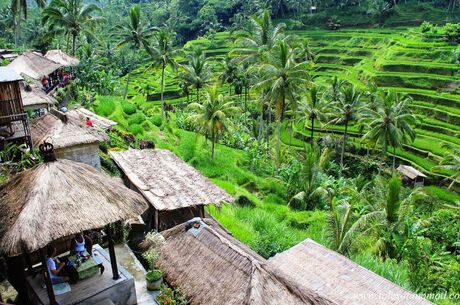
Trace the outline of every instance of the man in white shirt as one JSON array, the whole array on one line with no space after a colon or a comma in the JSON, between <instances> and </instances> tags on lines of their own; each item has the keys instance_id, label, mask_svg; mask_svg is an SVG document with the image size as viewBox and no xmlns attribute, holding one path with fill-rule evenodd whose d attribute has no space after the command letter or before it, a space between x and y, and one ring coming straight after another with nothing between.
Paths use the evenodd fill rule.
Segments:
<instances>
[{"instance_id":1,"label":"man in white shirt","mask_svg":"<svg viewBox=\"0 0 460 305\"><path fill-rule=\"evenodd\" d=\"M52 246L50 246L47 250L47 262L46 260L47 265L48 273L50 277L52 284L57 284L69 281L69 278L61 275L63 270L66 265L66 264L61 262L61 263L56 264L56 263L53 258L56 254L56 248Z\"/></svg>"}]
</instances>

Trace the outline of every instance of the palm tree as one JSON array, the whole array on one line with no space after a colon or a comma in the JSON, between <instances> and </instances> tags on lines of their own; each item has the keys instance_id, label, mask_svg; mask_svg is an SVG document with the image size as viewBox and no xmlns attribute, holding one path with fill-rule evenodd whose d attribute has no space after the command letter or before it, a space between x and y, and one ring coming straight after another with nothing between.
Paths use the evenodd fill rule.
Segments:
<instances>
[{"instance_id":1,"label":"palm tree","mask_svg":"<svg viewBox=\"0 0 460 305\"><path fill-rule=\"evenodd\" d=\"M101 11L100 7L95 4L84 4L83 0L52 0L49 6L43 10L43 22L50 24L50 28L60 28L64 30L67 37L67 50L71 39L72 43L72 55L75 55L76 49L76 42L81 32L88 36L93 36L92 31L95 25L104 20L104 18L99 16L95 16L95 13Z\"/></svg>"},{"instance_id":2,"label":"palm tree","mask_svg":"<svg viewBox=\"0 0 460 305\"><path fill-rule=\"evenodd\" d=\"M183 66L184 70L183 77L196 88L196 100L198 103L200 94L200 90L211 82L212 73L211 72L211 68L201 50L196 50L188 55L189 63L188 65Z\"/></svg>"},{"instance_id":3,"label":"palm tree","mask_svg":"<svg viewBox=\"0 0 460 305\"><path fill-rule=\"evenodd\" d=\"M444 144L443 147L448 149L444 156L439 165L434 167L433 170L437 171L442 170L452 171L454 173L448 178L452 181L449 185L450 189L454 184L460 180L460 150L448 144Z\"/></svg>"},{"instance_id":4,"label":"palm tree","mask_svg":"<svg viewBox=\"0 0 460 305\"><path fill-rule=\"evenodd\" d=\"M21 12L25 19L27 19L28 0L12 0L11 3L11 9L13 20L13 25L15 37L15 45L18 46L19 40L19 32L21 17ZM35 0L35 2L39 8L44 8L47 1L43 0Z\"/></svg>"},{"instance_id":5,"label":"palm tree","mask_svg":"<svg viewBox=\"0 0 460 305\"><path fill-rule=\"evenodd\" d=\"M375 251L381 255L399 259L404 245L407 240L408 228L408 221L412 212L412 206L415 201L427 195L420 189L414 189L409 193L403 192L401 180L399 176L394 176L388 181L379 176L375 181L374 191L368 203L372 210L361 217L358 224L362 228L366 227L377 235L377 241L375 244Z\"/></svg>"},{"instance_id":6,"label":"palm tree","mask_svg":"<svg viewBox=\"0 0 460 305\"><path fill-rule=\"evenodd\" d=\"M307 62L296 63L295 60L294 52L285 40L280 40L269 57L268 63L261 66L260 70L261 78L255 87L267 91L267 96L274 103L277 122L277 156L279 162L280 150L280 137L281 121L283 117L287 101L292 105L297 104L297 97L302 92L309 81L309 75L307 70L308 66Z\"/></svg>"},{"instance_id":7,"label":"palm tree","mask_svg":"<svg viewBox=\"0 0 460 305\"><path fill-rule=\"evenodd\" d=\"M154 43L149 49L151 55L155 66L161 67L161 79L160 88L161 94L162 116L163 120L165 116L164 91L164 76L166 67L169 66L174 69L176 69L177 65L175 58L179 53L180 51L173 48L173 42L175 34L172 31L165 27L163 27L154 32Z\"/></svg>"},{"instance_id":8,"label":"palm tree","mask_svg":"<svg viewBox=\"0 0 460 305\"><path fill-rule=\"evenodd\" d=\"M327 108L328 104L326 99L322 97L321 89L313 83L309 90L309 93L306 98L301 101L297 115L299 121L306 125L307 121L310 121L310 133L311 145L315 144L313 143L314 135L315 121L325 121L327 116L328 109Z\"/></svg>"},{"instance_id":9,"label":"palm tree","mask_svg":"<svg viewBox=\"0 0 460 305\"><path fill-rule=\"evenodd\" d=\"M383 97L381 106L376 109L369 109L365 112L363 117L368 123L368 131L363 138L369 140L370 144L375 147L377 143L381 145L382 155L386 155L388 146L393 146L393 157L392 168L395 169L396 148L401 147L409 141L413 141L415 138L415 131L412 126L416 121L415 117L412 113L408 106L410 99L405 97L401 97L398 93L386 92Z\"/></svg>"},{"instance_id":10,"label":"palm tree","mask_svg":"<svg viewBox=\"0 0 460 305\"><path fill-rule=\"evenodd\" d=\"M222 73L219 77L222 82L223 83L227 83L230 97L232 95L231 88L238 76L238 68L236 64L235 63L234 59L227 55L223 63L224 67L224 71Z\"/></svg>"},{"instance_id":11,"label":"palm tree","mask_svg":"<svg viewBox=\"0 0 460 305\"><path fill-rule=\"evenodd\" d=\"M340 161L340 162L343 167L343 161L344 155L348 132L348 127L350 122L359 118L362 112L361 93L356 89L354 85L349 85L342 90L340 95L336 92L333 93L338 95L338 99L334 102L332 102L331 112L333 116L336 116L329 122L335 124L344 124L344 131Z\"/></svg>"},{"instance_id":12,"label":"palm tree","mask_svg":"<svg viewBox=\"0 0 460 305\"><path fill-rule=\"evenodd\" d=\"M247 30L247 35L238 38L237 43L241 47L234 51L242 58L243 62L257 63L263 62L265 58L265 54L278 44L276 43L284 38L284 31L286 27L285 23L280 23L274 27L271 19L269 10L264 10L259 16L255 15L251 17L251 29Z\"/></svg>"},{"instance_id":13,"label":"palm tree","mask_svg":"<svg viewBox=\"0 0 460 305\"><path fill-rule=\"evenodd\" d=\"M115 27L115 31L114 36L117 36L120 40L117 46L120 47L127 45L131 48L133 54L142 47L146 50L149 50L149 41L153 35L154 28L146 25L141 22L141 18L140 7L137 5L133 5L130 9L128 13L129 19L124 21L120 24ZM124 95L124 99L126 99L129 84L133 65L131 62L131 67L129 70Z\"/></svg>"},{"instance_id":14,"label":"palm tree","mask_svg":"<svg viewBox=\"0 0 460 305\"><path fill-rule=\"evenodd\" d=\"M331 102L335 103L339 100L341 95L342 95L342 89L345 84L345 81L343 81L337 78L335 75L331 82L328 90L326 93L328 98Z\"/></svg>"},{"instance_id":15,"label":"palm tree","mask_svg":"<svg viewBox=\"0 0 460 305\"><path fill-rule=\"evenodd\" d=\"M196 124L207 134L211 135L212 147L212 161L214 159L215 144L219 136L224 130L228 128L230 118L238 112L240 111L240 108L234 105L233 101L226 100L218 91L218 86L213 87L208 89L207 92L205 101L201 104L197 102L192 103L187 107L195 113L188 117L188 120Z\"/></svg>"},{"instance_id":16,"label":"palm tree","mask_svg":"<svg viewBox=\"0 0 460 305\"><path fill-rule=\"evenodd\" d=\"M305 156L299 178L302 186L302 191L293 196L289 201L289 205L294 206L299 203L303 204L302 208L306 210L314 208L319 201L327 196L327 191L320 183L319 177L329 161L330 151L326 149L321 153L318 146L311 146L313 147L306 146Z\"/></svg>"}]
</instances>

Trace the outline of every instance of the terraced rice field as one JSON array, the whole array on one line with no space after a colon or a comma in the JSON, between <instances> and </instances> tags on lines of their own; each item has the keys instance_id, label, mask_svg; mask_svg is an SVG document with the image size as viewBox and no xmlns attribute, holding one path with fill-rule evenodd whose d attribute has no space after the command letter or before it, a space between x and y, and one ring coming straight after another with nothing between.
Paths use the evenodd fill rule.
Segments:
<instances>
[{"instance_id":1,"label":"terraced rice field","mask_svg":"<svg viewBox=\"0 0 460 305\"><path fill-rule=\"evenodd\" d=\"M326 84L334 76L350 82L364 89L371 83L375 83L379 87L411 96L413 100L411 107L418 118L417 130L417 139L403 150L396 150L397 157L401 162L410 163L432 177L441 179L450 173L432 171L433 166L437 165L446 150L441 144L448 144L460 148L460 66L450 62L450 55L455 47L446 43L439 37L424 38L416 28L410 29L373 29L330 31L321 30L303 31L292 31L298 36L308 38L310 45L316 54L316 64L311 74L319 84ZM228 32L216 33L211 39L197 39L186 44L185 49L197 47L204 49L215 72L220 72L222 59L234 46ZM159 74L146 72L145 67L136 71L129 94L139 100L139 89L148 84L154 87L154 91L159 92ZM172 71L167 71L166 80L166 95L170 104L186 102L187 98L181 95L177 79ZM356 126L350 126L352 140L357 144L362 135ZM297 126L295 137L301 139L309 127ZM328 128L338 133L342 132L342 126L329 126ZM226 91L224 86L221 91ZM158 97L154 103L158 103Z\"/></svg>"}]
</instances>

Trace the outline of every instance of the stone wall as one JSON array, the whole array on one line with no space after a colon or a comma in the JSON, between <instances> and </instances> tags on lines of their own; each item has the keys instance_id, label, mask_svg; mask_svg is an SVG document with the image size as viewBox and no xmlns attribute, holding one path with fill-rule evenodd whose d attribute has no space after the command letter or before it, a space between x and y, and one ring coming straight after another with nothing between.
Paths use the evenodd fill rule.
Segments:
<instances>
[{"instance_id":1,"label":"stone wall","mask_svg":"<svg viewBox=\"0 0 460 305\"><path fill-rule=\"evenodd\" d=\"M101 169L101 165L100 158L98 153L99 151L99 147L98 143L93 143L89 144L86 144L68 147L61 149L56 149L55 154L58 159L66 159L87 164L95 168L100 171Z\"/></svg>"}]
</instances>

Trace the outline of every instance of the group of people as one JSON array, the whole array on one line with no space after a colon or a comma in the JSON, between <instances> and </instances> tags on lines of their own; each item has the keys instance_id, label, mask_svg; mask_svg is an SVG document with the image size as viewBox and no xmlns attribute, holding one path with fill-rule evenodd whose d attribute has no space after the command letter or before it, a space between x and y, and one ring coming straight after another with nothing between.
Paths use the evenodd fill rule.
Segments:
<instances>
[{"instance_id":1,"label":"group of people","mask_svg":"<svg viewBox=\"0 0 460 305\"><path fill-rule=\"evenodd\" d=\"M59 72L53 72L53 74L49 76L44 76L41 81L42 86L44 91L48 92L57 85L61 87L63 87L67 85L73 77L73 71L69 72L63 70Z\"/></svg>"},{"instance_id":2,"label":"group of people","mask_svg":"<svg viewBox=\"0 0 460 305\"><path fill-rule=\"evenodd\" d=\"M47 248L47 259L46 261L48 273L52 284L57 284L67 282L76 283L78 280L78 273L76 268L68 258L55 258L57 251L53 245ZM97 258L95 256L93 252L93 243L91 238L85 234L81 233L76 235L72 240L70 250L70 255L79 255L77 256L92 258L97 264L100 270L100 274L102 275L105 269L102 262Z\"/></svg>"}]
</instances>

